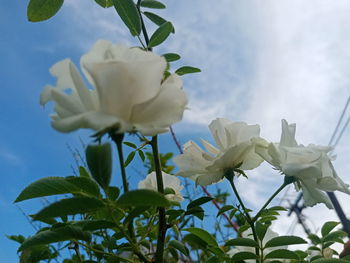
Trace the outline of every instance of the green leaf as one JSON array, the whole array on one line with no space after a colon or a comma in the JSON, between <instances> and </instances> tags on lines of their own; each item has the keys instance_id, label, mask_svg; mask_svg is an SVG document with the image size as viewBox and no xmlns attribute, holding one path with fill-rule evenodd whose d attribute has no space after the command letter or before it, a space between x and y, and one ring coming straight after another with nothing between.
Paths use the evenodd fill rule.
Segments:
<instances>
[{"instance_id":1,"label":"green leaf","mask_svg":"<svg viewBox=\"0 0 350 263\"><path fill-rule=\"evenodd\" d=\"M63 4L64 0L30 0L30 1L27 8L27 17L29 21L34 22L38 22L46 20L54 16L59 10Z\"/></svg>"},{"instance_id":2,"label":"green leaf","mask_svg":"<svg viewBox=\"0 0 350 263\"><path fill-rule=\"evenodd\" d=\"M349 261L347 260L332 258L328 259L324 258L321 258L317 259L311 262L316 263L349 263Z\"/></svg>"},{"instance_id":3,"label":"green leaf","mask_svg":"<svg viewBox=\"0 0 350 263\"><path fill-rule=\"evenodd\" d=\"M191 233L195 235L205 242L208 245L217 247L218 245L214 237L209 233L207 231L200 228L191 227L183 230Z\"/></svg>"},{"instance_id":4,"label":"green leaf","mask_svg":"<svg viewBox=\"0 0 350 263\"><path fill-rule=\"evenodd\" d=\"M49 177L40 179L26 187L20 194L16 199L15 202L19 202L21 201L39 197L49 196L53 195L71 193L77 192L80 190L76 186L68 181L63 177Z\"/></svg>"},{"instance_id":5,"label":"green leaf","mask_svg":"<svg viewBox=\"0 0 350 263\"><path fill-rule=\"evenodd\" d=\"M85 168L86 167L80 166L79 167L79 171L80 177L85 177L90 178L90 176L88 172Z\"/></svg>"},{"instance_id":6,"label":"green leaf","mask_svg":"<svg viewBox=\"0 0 350 263\"><path fill-rule=\"evenodd\" d=\"M175 73L181 76L182 75L188 74L201 72L202 71L198 68L193 67L189 66L185 66L181 67L175 71Z\"/></svg>"},{"instance_id":7,"label":"green leaf","mask_svg":"<svg viewBox=\"0 0 350 263\"><path fill-rule=\"evenodd\" d=\"M127 26L133 36L137 36L140 35L141 29L141 23L139 11L138 11L136 6L133 0L113 0L113 4L117 12L126 26Z\"/></svg>"},{"instance_id":8,"label":"green leaf","mask_svg":"<svg viewBox=\"0 0 350 263\"><path fill-rule=\"evenodd\" d=\"M213 200L213 198L212 197L204 196L205 197L201 197L190 202L187 206L187 210L201 205Z\"/></svg>"},{"instance_id":9,"label":"green leaf","mask_svg":"<svg viewBox=\"0 0 350 263\"><path fill-rule=\"evenodd\" d=\"M112 6L113 6L112 0L96 0L94 1L100 5L100 6L104 8L108 8Z\"/></svg>"},{"instance_id":10,"label":"green leaf","mask_svg":"<svg viewBox=\"0 0 350 263\"><path fill-rule=\"evenodd\" d=\"M191 208L186 211L185 214L186 215L193 215L200 219L201 220L203 220L204 216L204 211L201 207L197 206L192 208Z\"/></svg>"},{"instance_id":11,"label":"green leaf","mask_svg":"<svg viewBox=\"0 0 350 263\"><path fill-rule=\"evenodd\" d=\"M254 253L250 252L239 252L235 254L230 258L235 262L238 262L244 260L252 259L256 259L257 257L258 256Z\"/></svg>"},{"instance_id":12,"label":"green leaf","mask_svg":"<svg viewBox=\"0 0 350 263\"><path fill-rule=\"evenodd\" d=\"M171 22L166 22L160 26L153 34L150 39L149 42L148 46L149 48L157 46L164 42L173 30L173 26Z\"/></svg>"},{"instance_id":13,"label":"green leaf","mask_svg":"<svg viewBox=\"0 0 350 263\"><path fill-rule=\"evenodd\" d=\"M176 249L180 252L186 256L189 256L189 251L187 247L182 243L176 240L171 240L168 245L170 247L172 247Z\"/></svg>"},{"instance_id":14,"label":"green leaf","mask_svg":"<svg viewBox=\"0 0 350 263\"><path fill-rule=\"evenodd\" d=\"M120 189L118 187L110 186L106 189L106 192L109 199L115 201L118 197L120 193Z\"/></svg>"},{"instance_id":15,"label":"green leaf","mask_svg":"<svg viewBox=\"0 0 350 263\"><path fill-rule=\"evenodd\" d=\"M313 234L309 234L308 237L312 242L313 244L317 244L316 245L321 243L322 242L321 240L317 235Z\"/></svg>"},{"instance_id":16,"label":"green leaf","mask_svg":"<svg viewBox=\"0 0 350 263\"><path fill-rule=\"evenodd\" d=\"M265 259L277 258L282 259L294 259L298 260L299 258L299 257L295 252L285 249L277 249L279 250L275 250L269 253L265 256Z\"/></svg>"},{"instance_id":17,"label":"green leaf","mask_svg":"<svg viewBox=\"0 0 350 263\"><path fill-rule=\"evenodd\" d=\"M137 146L134 144L130 142L124 142L122 143L134 149L137 149Z\"/></svg>"},{"instance_id":18,"label":"green leaf","mask_svg":"<svg viewBox=\"0 0 350 263\"><path fill-rule=\"evenodd\" d=\"M247 238L237 237L239 238L232 239L226 242L225 245L226 246L238 246L255 247L259 247L259 245L255 240Z\"/></svg>"},{"instance_id":19,"label":"green leaf","mask_svg":"<svg viewBox=\"0 0 350 263\"><path fill-rule=\"evenodd\" d=\"M100 189L98 185L93 179L86 177L79 177L69 176L71 177L67 177L66 180L74 185L78 188L78 192L73 192L73 194L76 194L83 193L97 197L99 197L101 196Z\"/></svg>"},{"instance_id":20,"label":"green leaf","mask_svg":"<svg viewBox=\"0 0 350 263\"><path fill-rule=\"evenodd\" d=\"M127 167L131 162L134 158L136 153L137 152L133 151L131 152L130 152L124 164L125 167Z\"/></svg>"},{"instance_id":21,"label":"green leaf","mask_svg":"<svg viewBox=\"0 0 350 263\"><path fill-rule=\"evenodd\" d=\"M268 226L266 226L266 225L259 222L257 222L256 225L256 229L257 235L259 239L260 240L262 241L264 239L266 232L268 228Z\"/></svg>"},{"instance_id":22,"label":"green leaf","mask_svg":"<svg viewBox=\"0 0 350 263\"><path fill-rule=\"evenodd\" d=\"M65 225L67 226L55 228L50 230L46 230L39 232L35 235L25 240L22 244L19 250L22 250L34 246L43 245L69 240L82 240L90 243L91 238L91 234L82 230L81 228L69 225Z\"/></svg>"},{"instance_id":23,"label":"green leaf","mask_svg":"<svg viewBox=\"0 0 350 263\"><path fill-rule=\"evenodd\" d=\"M334 231L330 233L324 237L322 239L323 242L335 241L339 239L339 238L343 238L346 237L346 233L344 231L340 230L336 231Z\"/></svg>"},{"instance_id":24,"label":"green leaf","mask_svg":"<svg viewBox=\"0 0 350 263\"><path fill-rule=\"evenodd\" d=\"M89 145L86 150L86 159L88 166L93 178L97 181L100 186L105 189L109 186L111 178L112 172L112 154L111 145L108 143L104 144L98 145Z\"/></svg>"},{"instance_id":25,"label":"green leaf","mask_svg":"<svg viewBox=\"0 0 350 263\"><path fill-rule=\"evenodd\" d=\"M167 7L164 4L158 1L154 0L144 0L141 2L141 6L143 7L157 9L164 9Z\"/></svg>"},{"instance_id":26,"label":"green leaf","mask_svg":"<svg viewBox=\"0 0 350 263\"><path fill-rule=\"evenodd\" d=\"M328 221L330 222L326 222L322 227L321 231L322 237L324 237L330 233L339 223L340 222Z\"/></svg>"},{"instance_id":27,"label":"green leaf","mask_svg":"<svg viewBox=\"0 0 350 263\"><path fill-rule=\"evenodd\" d=\"M44 208L35 215L33 219L36 220L42 220L47 218L51 218L72 215L82 213L92 212L105 207L104 202L96 198L88 197L72 197L74 198L63 199L51 204Z\"/></svg>"},{"instance_id":28,"label":"green leaf","mask_svg":"<svg viewBox=\"0 0 350 263\"><path fill-rule=\"evenodd\" d=\"M283 211L287 211L289 210L281 206L274 206L270 208L268 208L268 210Z\"/></svg>"},{"instance_id":29,"label":"green leaf","mask_svg":"<svg viewBox=\"0 0 350 263\"><path fill-rule=\"evenodd\" d=\"M207 247L207 243L200 238L196 235L192 234L189 234L185 236L184 237L182 240L183 242L187 242L191 247L197 249L197 248L206 249Z\"/></svg>"},{"instance_id":30,"label":"green leaf","mask_svg":"<svg viewBox=\"0 0 350 263\"><path fill-rule=\"evenodd\" d=\"M166 199L164 195L158 192L146 189L138 189L140 190L136 190L130 191L122 195L117 201L117 205L122 206L135 206L133 207L142 206L151 206L166 207L170 206L170 202Z\"/></svg>"},{"instance_id":31,"label":"green leaf","mask_svg":"<svg viewBox=\"0 0 350 263\"><path fill-rule=\"evenodd\" d=\"M290 245L299 244L305 244L308 242L303 239L297 236L280 236L273 238L266 242L265 247L266 248L273 247Z\"/></svg>"},{"instance_id":32,"label":"green leaf","mask_svg":"<svg viewBox=\"0 0 350 263\"><path fill-rule=\"evenodd\" d=\"M11 240L15 241L21 244L25 241L25 237L22 235L6 235L7 238Z\"/></svg>"},{"instance_id":33,"label":"green leaf","mask_svg":"<svg viewBox=\"0 0 350 263\"><path fill-rule=\"evenodd\" d=\"M79 221L74 224L81 224L83 230L86 231L94 231L100 229L104 229L116 227L114 226L116 225L112 222L104 220L86 220L82 221Z\"/></svg>"},{"instance_id":34,"label":"green leaf","mask_svg":"<svg viewBox=\"0 0 350 263\"><path fill-rule=\"evenodd\" d=\"M138 154L142 161L143 162L144 162L146 158L144 152L142 150L138 150Z\"/></svg>"},{"instance_id":35,"label":"green leaf","mask_svg":"<svg viewBox=\"0 0 350 263\"><path fill-rule=\"evenodd\" d=\"M143 12L144 15L155 24L159 26L160 26L166 22L168 21L163 18L153 13L149 12Z\"/></svg>"},{"instance_id":36,"label":"green leaf","mask_svg":"<svg viewBox=\"0 0 350 263\"><path fill-rule=\"evenodd\" d=\"M167 62L171 62L179 60L181 58L180 55L179 55L175 53L167 53L162 55L166 60Z\"/></svg>"},{"instance_id":37,"label":"green leaf","mask_svg":"<svg viewBox=\"0 0 350 263\"><path fill-rule=\"evenodd\" d=\"M217 215L217 217L226 212L232 209L235 209L235 207L231 205L226 205L222 207L221 207L218 212Z\"/></svg>"}]
</instances>

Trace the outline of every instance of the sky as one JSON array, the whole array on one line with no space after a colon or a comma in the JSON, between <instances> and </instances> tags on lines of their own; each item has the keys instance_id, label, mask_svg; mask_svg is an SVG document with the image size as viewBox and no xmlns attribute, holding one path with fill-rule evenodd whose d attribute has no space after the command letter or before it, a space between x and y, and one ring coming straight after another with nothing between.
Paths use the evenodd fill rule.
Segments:
<instances>
[{"instance_id":1,"label":"sky","mask_svg":"<svg viewBox=\"0 0 350 263\"><path fill-rule=\"evenodd\" d=\"M173 127L182 144L191 139L198 141L201 137L212 141L207 126L213 119L220 117L261 125L261 136L271 141L279 141L281 129L281 118L297 124L297 142L327 145L350 92L350 16L350 2L343 0L309 0L262 1L254 0L220 0L215 2L207 0L163 0L168 9L155 11L175 24L176 33L154 52L161 54L171 52L179 53L182 58L174 67L189 65L201 68L202 73L184 76L184 88L189 98L189 107L182 122ZM87 52L99 38L129 45L138 45L137 39L133 39L112 8L103 10L91 0L66 0L62 8L54 18L42 23L31 23L26 20L26 2L15 0L2 3L0 10L0 30L2 37L0 43L2 94L0 98L1 125L0 134L0 171L2 179L0 186L0 252L4 262L15 262L17 245L5 239L4 234L32 234L33 229L21 212L12 202L24 187L35 180L47 176L65 176L71 174L76 162L68 147L82 150L81 141L89 142L90 131L81 131L62 135L50 127L49 115L53 105L44 108L39 105L39 95L45 85L56 83L47 70L56 62L69 57L78 65L80 56ZM248 174L250 180L240 179L238 185L244 198L252 208L257 208L266 200L273 189L278 187L283 178L267 165L263 165L257 170ZM350 184L350 128L348 128L334 151L337 156L334 165L340 177ZM336 215L321 204L305 210L307 222L313 231L317 231L324 221L336 219ZM281 220L272 228L281 234L286 234L295 218L283 215ZM177 152L169 135L161 135L161 150ZM28 215L41 207L40 203L29 201L19 205ZM337 194L346 213L350 213L349 196ZM291 188L285 196L292 200L296 192ZM304 234L298 225L294 230L294 234ZM154 30L153 25L148 25L150 31ZM289 204L285 199L282 204Z\"/></svg>"}]
</instances>

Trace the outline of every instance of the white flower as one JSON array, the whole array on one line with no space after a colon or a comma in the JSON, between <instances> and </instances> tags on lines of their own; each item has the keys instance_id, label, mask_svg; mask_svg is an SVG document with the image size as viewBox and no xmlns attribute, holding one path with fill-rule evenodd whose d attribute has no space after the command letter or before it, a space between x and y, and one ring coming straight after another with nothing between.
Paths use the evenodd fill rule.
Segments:
<instances>
[{"instance_id":1,"label":"white flower","mask_svg":"<svg viewBox=\"0 0 350 263\"><path fill-rule=\"evenodd\" d=\"M164 189L169 188L173 190L175 194L167 194L165 195L167 199L171 201L180 202L184 200L181 191L183 188L180 181L176 176L168 174L162 171ZM148 189L157 191L157 185L156 174L157 173L153 172L149 174L148 174L145 179L139 182L138 188L141 189Z\"/></svg>"},{"instance_id":2,"label":"white flower","mask_svg":"<svg viewBox=\"0 0 350 263\"><path fill-rule=\"evenodd\" d=\"M93 89L88 89L74 64L68 59L59 62L50 69L51 74L57 78L56 86L46 86L40 97L40 104L45 104L49 101L55 101L55 112L52 116L52 126L57 130L63 132L70 132L82 128L88 128L98 131L111 127L116 128L118 133L129 132L137 130L146 135L153 135L167 131L170 125L181 120L187 101L186 95L182 89L182 81L178 75L172 74L163 82L163 75L166 68L166 62L164 58L153 53L136 48L130 48L120 45L114 45L108 41L100 40L95 44L90 52L82 56L81 61L82 70Z\"/></svg>"},{"instance_id":3,"label":"white flower","mask_svg":"<svg viewBox=\"0 0 350 263\"><path fill-rule=\"evenodd\" d=\"M259 136L260 129L258 125L248 125L242 122L232 122L226 119L218 118L208 125L218 147L215 147L203 139L202 143L207 151L202 150L194 141L189 141L184 145L183 154L175 157L174 162L180 167L180 171L176 175L190 178L200 185L208 185L219 181L223 179L225 171L228 169L234 168L241 164L239 169L244 170L254 169L264 160L254 152L254 145L251 139Z\"/></svg>"},{"instance_id":4,"label":"white flower","mask_svg":"<svg viewBox=\"0 0 350 263\"><path fill-rule=\"evenodd\" d=\"M231 255L231 257L235 254L239 252L250 252L255 254L256 252L254 247L238 246L236 246L227 252L230 257ZM278 234L269 228L268 228L264 237L262 241L258 241L260 242L259 246L264 247L267 242L272 239L278 236ZM279 247L275 247L265 248L263 254L266 255L271 252L275 250L282 249L286 249L289 247L287 246L277 246ZM242 233L242 237L245 238L254 239L251 229L248 229ZM246 263L252 263L257 262L254 260L245 260ZM268 259L263 262L273 261Z\"/></svg>"},{"instance_id":5,"label":"white flower","mask_svg":"<svg viewBox=\"0 0 350 263\"><path fill-rule=\"evenodd\" d=\"M311 144L307 146L299 145L295 139L296 124L288 125L287 120L282 120L282 133L280 143L268 143L262 139L256 140L256 152L277 169L287 176L292 176L297 179L295 185L297 190L302 189L305 205L312 206L318 203L325 203L327 207L332 208L332 204L328 196L324 191L333 191L337 190L350 194L348 186L338 177L334 168L328 155L332 148L331 147L319 146Z\"/></svg>"}]
</instances>

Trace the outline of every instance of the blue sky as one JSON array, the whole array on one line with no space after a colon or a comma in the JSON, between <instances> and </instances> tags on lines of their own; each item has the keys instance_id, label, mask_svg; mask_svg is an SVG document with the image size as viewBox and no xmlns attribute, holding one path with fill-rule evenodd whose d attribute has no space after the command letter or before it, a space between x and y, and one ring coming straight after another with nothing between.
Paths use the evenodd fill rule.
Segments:
<instances>
[{"instance_id":1,"label":"blue sky","mask_svg":"<svg viewBox=\"0 0 350 263\"><path fill-rule=\"evenodd\" d=\"M207 124L216 117L225 117L236 121L240 120L261 125L262 136L269 140L278 141L280 133L280 120L284 118L297 124L297 138L300 143L327 144L343 106L350 93L350 16L350 5L348 1L300 0L273 1L243 0L239 1L223 0L215 2L207 0L164 1L168 8L158 12L174 23L177 32L161 47L154 50L158 53L177 52L183 56L178 65L193 65L202 69L203 73L184 77L185 89L189 96L189 109L185 114L183 122L174 127L182 143L190 139L209 138ZM62 10L51 20L41 23L29 23L26 19L26 4L22 1L5 1L0 8L0 27L2 38L0 45L2 91L0 98L1 126L0 133L0 168L2 179L0 187L0 250L4 262L16 262L16 245L5 239L3 234L34 233L21 213L12 203L20 190L36 179L46 176L71 174L74 160L66 145L80 148L80 138L87 142L90 133L86 131L64 134L53 131L48 122L52 107L39 107L39 95L44 86L55 81L47 71L55 62L70 57L77 65L80 57L100 38L136 46L137 41L132 38L112 9L105 10L88 0L66 0ZM239 182L241 187L250 190L241 192L253 208L257 206L267 197L271 188L277 186L283 179L265 165L250 175L251 180ZM346 182L350 183L350 133L348 128L335 151L337 158L335 165L338 173ZM325 221L336 217L322 206L317 206L306 211L311 227L315 230L322 224L318 217L321 213ZM274 229L283 234L294 219L284 217ZM28 213L34 212L42 204L29 201L20 206ZM176 151L172 143L165 134L162 138L162 151ZM338 194L346 212L350 210L345 204L350 201L349 197ZM302 233L301 229L297 228L295 233Z\"/></svg>"}]
</instances>

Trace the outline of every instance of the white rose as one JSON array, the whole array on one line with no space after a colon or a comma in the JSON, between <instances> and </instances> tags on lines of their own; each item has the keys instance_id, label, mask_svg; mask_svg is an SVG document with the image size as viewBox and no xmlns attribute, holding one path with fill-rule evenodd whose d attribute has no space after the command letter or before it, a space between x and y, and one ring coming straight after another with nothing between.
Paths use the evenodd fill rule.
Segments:
<instances>
[{"instance_id":1,"label":"white rose","mask_svg":"<svg viewBox=\"0 0 350 263\"><path fill-rule=\"evenodd\" d=\"M194 141L189 141L184 145L183 154L175 157L174 162L180 167L180 171L176 175L190 178L200 185L208 185L219 181L224 178L224 174L227 169L234 168L241 163L239 169L248 170L256 168L264 160L254 152L254 144L251 139L259 136L260 129L258 125L248 125L242 122L232 122L226 119L219 118L211 122L209 127L217 145L217 148L204 140L201 141L207 151L202 150Z\"/></svg>"},{"instance_id":2,"label":"white rose","mask_svg":"<svg viewBox=\"0 0 350 263\"><path fill-rule=\"evenodd\" d=\"M327 207L332 208L332 204L328 196L324 191L333 191L337 190L350 194L349 186L342 181L338 176L334 168L328 155L332 148L331 147L319 146L311 144L307 146L299 145L295 139L296 124L288 125L287 120L282 120L282 133L280 143L268 143L261 139L256 140L256 152L277 169L287 176L292 176L297 179L295 185L297 190L302 189L305 205L312 206L318 203L325 203Z\"/></svg>"},{"instance_id":3,"label":"white rose","mask_svg":"<svg viewBox=\"0 0 350 263\"><path fill-rule=\"evenodd\" d=\"M180 181L176 176L167 174L168 173L162 172L164 189L169 188L173 190L175 194L167 194L165 195L167 199L171 201L180 202L184 200L181 191L183 188ZM157 183L156 174L157 173L153 172L149 174L148 174L145 179L139 182L138 187L140 189L148 189L157 191Z\"/></svg>"},{"instance_id":4,"label":"white rose","mask_svg":"<svg viewBox=\"0 0 350 263\"><path fill-rule=\"evenodd\" d=\"M46 86L39 99L42 105L50 101L55 101L55 112L52 116L52 126L57 130L63 132L70 132L82 128L88 128L98 131L111 127L116 128L118 133L129 132L137 130L146 135L153 135L167 131L170 125L181 120L187 101L186 95L182 89L182 81L178 75L172 74L163 83L163 75L166 68L166 63L165 59L151 52L142 50L138 48L130 48L120 45L114 45L108 41L100 40L95 44L90 52L82 56L81 61L82 70L93 89L87 88L80 74L74 64L68 59L59 62L50 69L51 74L57 78L56 86Z\"/></svg>"},{"instance_id":5,"label":"white rose","mask_svg":"<svg viewBox=\"0 0 350 263\"><path fill-rule=\"evenodd\" d=\"M256 252L254 247L238 246L236 246L227 252L230 257L231 255L231 257L235 254L239 252L250 252L255 254ZM261 247L264 247L265 245L269 240L278 236L278 234L269 228L268 228L262 242L259 241ZM275 250L282 249L288 249L288 246L280 246L276 247L273 247L264 249L264 255L266 255L271 252ZM243 232L242 235L243 238L247 238L254 239L253 236L251 229L247 229L249 230ZM253 260L245 260L246 263L254 263L257 261ZM268 259L263 262L265 262L273 261Z\"/></svg>"}]
</instances>

